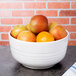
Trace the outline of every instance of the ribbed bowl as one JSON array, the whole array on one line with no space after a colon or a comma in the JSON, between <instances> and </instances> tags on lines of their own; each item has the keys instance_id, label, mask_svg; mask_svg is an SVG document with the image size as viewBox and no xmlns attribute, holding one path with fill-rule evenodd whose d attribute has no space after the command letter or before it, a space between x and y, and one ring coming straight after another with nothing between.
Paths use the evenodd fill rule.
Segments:
<instances>
[{"instance_id":1,"label":"ribbed bowl","mask_svg":"<svg viewBox=\"0 0 76 76\"><path fill-rule=\"evenodd\" d=\"M59 62L63 59L66 54L68 41L69 33L67 30L67 36L64 38L63 39L51 42L42 42L38 43L34 42L27 42L19 40L18 40L14 38L10 35L10 31L9 34L9 40L10 44L11 52L14 58L19 62L25 66L29 68L36 69L45 69L51 67Z\"/></svg>"}]
</instances>

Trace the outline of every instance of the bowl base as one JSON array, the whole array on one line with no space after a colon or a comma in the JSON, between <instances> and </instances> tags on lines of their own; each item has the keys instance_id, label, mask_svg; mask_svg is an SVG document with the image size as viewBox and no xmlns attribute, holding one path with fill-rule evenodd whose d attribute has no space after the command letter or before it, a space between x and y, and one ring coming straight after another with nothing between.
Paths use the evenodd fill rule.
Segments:
<instances>
[{"instance_id":1,"label":"bowl base","mask_svg":"<svg viewBox=\"0 0 76 76\"><path fill-rule=\"evenodd\" d=\"M24 64L22 64L23 66L31 69L47 69L53 67L55 65L45 66L31 66Z\"/></svg>"}]
</instances>

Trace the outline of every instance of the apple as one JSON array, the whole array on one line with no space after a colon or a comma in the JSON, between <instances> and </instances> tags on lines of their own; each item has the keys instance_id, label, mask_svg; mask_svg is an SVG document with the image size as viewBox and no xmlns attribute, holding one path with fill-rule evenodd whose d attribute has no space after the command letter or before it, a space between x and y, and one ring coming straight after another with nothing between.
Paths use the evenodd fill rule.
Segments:
<instances>
[{"instance_id":1,"label":"apple","mask_svg":"<svg viewBox=\"0 0 76 76\"><path fill-rule=\"evenodd\" d=\"M18 40L26 41L31 42L35 42L36 40L36 36L30 31L22 31L22 33L21 31L17 37Z\"/></svg>"},{"instance_id":2,"label":"apple","mask_svg":"<svg viewBox=\"0 0 76 76\"><path fill-rule=\"evenodd\" d=\"M26 27L29 31L31 31L30 26L30 24L27 24Z\"/></svg>"},{"instance_id":3,"label":"apple","mask_svg":"<svg viewBox=\"0 0 76 76\"><path fill-rule=\"evenodd\" d=\"M48 29L48 20L45 16L41 15L36 15L32 17L30 23L30 28L32 32L36 34L42 31L47 31Z\"/></svg>"},{"instance_id":4,"label":"apple","mask_svg":"<svg viewBox=\"0 0 76 76\"><path fill-rule=\"evenodd\" d=\"M23 31L27 30L25 26L23 25L18 25L14 26L14 27L11 32L12 33L10 33L12 37L17 38L18 34Z\"/></svg>"},{"instance_id":5,"label":"apple","mask_svg":"<svg viewBox=\"0 0 76 76\"><path fill-rule=\"evenodd\" d=\"M55 27L55 26L59 24L56 22L52 22L50 23L49 24L49 31Z\"/></svg>"},{"instance_id":6,"label":"apple","mask_svg":"<svg viewBox=\"0 0 76 76\"><path fill-rule=\"evenodd\" d=\"M50 32L54 37L56 40L62 39L62 38L66 37L67 33L63 26L59 25L55 26L51 31L50 29Z\"/></svg>"},{"instance_id":7,"label":"apple","mask_svg":"<svg viewBox=\"0 0 76 76\"><path fill-rule=\"evenodd\" d=\"M13 27L13 29L20 28L25 28L27 31L27 28L23 25L17 25Z\"/></svg>"}]
</instances>

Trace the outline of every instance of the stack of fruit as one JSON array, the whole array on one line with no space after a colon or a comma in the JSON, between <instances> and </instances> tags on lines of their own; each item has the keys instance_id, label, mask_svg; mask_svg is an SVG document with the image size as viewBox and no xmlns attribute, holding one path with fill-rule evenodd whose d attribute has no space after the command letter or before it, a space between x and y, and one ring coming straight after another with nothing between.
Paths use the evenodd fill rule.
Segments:
<instances>
[{"instance_id":1,"label":"stack of fruit","mask_svg":"<svg viewBox=\"0 0 76 76\"><path fill-rule=\"evenodd\" d=\"M49 42L61 39L65 37L66 37L67 33L65 29L64 30L63 26L60 25L55 22L53 22L49 24L48 25L48 20L45 16L41 15L36 15L32 17L29 24L25 26L23 25L18 25L14 26L14 27L11 32L11 36L19 40L21 40L31 42Z\"/></svg>"}]
</instances>

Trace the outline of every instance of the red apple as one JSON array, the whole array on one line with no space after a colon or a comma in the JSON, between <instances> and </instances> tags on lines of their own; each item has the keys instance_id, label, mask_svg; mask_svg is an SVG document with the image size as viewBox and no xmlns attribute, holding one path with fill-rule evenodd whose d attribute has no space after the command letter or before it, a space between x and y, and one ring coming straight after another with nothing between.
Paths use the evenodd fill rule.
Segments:
<instances>
[{"instance_id":1,"label":"red apple","mask_svg":"<svg viewBox=\"0 0 76 76\"><path fill-rule=\"evenodd\" d=\"M32 17L30 23L30 30L34 33L38 33L42 31L46 31L48 28L48 20L45 16L41 15L36 15Z\"/></svg>"},{"instance_id":2,"label":"red apple","mask_svg":"<svg viewBox=\"0 0 76 76\"><path fill-rule=\"evenodd\" d=\"M50 32L54 37L56 40L62 39L62 38L66 37L67 33L65 29L62 27L64 26L58 25L56 26L51 30L50 31Z\"/></svg>"},{"instance_id":3,"label":"red apple","mask_svg":"<svg viewBox=\"0 0 76 76\"><path fill-rule=\"evenodd\" d=\"M31 42L35 42L36 40L36 36L30 31L22 31L22 33L21 31L17 37L18 40L26 41Z\"/></svg>"}]
</instances>

